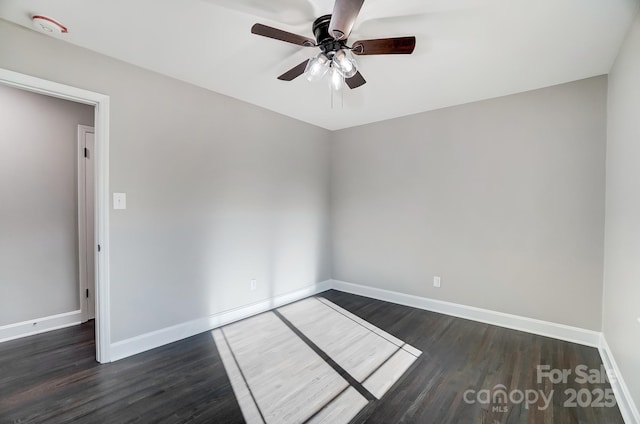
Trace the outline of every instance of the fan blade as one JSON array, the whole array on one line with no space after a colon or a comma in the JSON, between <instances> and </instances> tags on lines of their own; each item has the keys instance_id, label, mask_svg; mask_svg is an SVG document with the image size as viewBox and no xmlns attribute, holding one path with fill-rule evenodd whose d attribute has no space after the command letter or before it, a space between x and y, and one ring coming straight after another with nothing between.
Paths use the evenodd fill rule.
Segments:
<instances>
[{"instance_id":1,"label":"fan blade","mask_svg":"<svg viewBox=\"0 0 640 424\"><path fill-rule=\"evenodd\" d=\"M366 83L366 81L363 77L359 71L352 77L347 79L345 79L345 83L349 86L350 89L354 89Z\"/></svg>"},{"instance_id":2,"label":"fan blade","mask_svg":"<svg viewBox=\"0 0 640 424\"><path fill-rule=\"evenodd\" d=\"M348 38L351 32L353 26L363 4L364 0L336 0L333 11L329 27L329 33L335 40L342 40Z\"/></svg>"},{"instance_id":3,"label":"fan blade","mask_svg":"<svg viewBox=\"0 0 640 424\"><path fill-rule=\"evenodd\" d=\"M382 39L361 40L354 42L352 49L353 53L357 55L399 54L410 54L414 51L416 39L413 35L409 37L386 38Z\"/></svg>"},{"instance_id":4,"label":"fan blade","mask_svg":"<svg viewBox=\"0 0 640 424\"><path fill-rule=\"evenodd\" d=\"M303 62L288 71L284 73L277 78L280 80L287 81L291 81L304 73L308 62L309 62L309 58Z\"/></svg>"},{"instance_id":5,"label":"fan blade","mask_svg":"<svg viewBox=\"0 0 640 424\"><path fill-rule=\"evenodd\" d=\"M257 23L252 26L251 31L254 34L302 46L309 47L315 47L315 41L309 38L281 30L261 24Z\"/></svg>"}]
</instances>

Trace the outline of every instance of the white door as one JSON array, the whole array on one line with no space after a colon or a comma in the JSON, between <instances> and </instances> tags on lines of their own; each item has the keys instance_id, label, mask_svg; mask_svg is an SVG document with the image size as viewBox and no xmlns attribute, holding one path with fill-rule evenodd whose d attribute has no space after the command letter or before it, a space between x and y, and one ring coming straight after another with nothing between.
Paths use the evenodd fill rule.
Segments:
<instances>
[{"instance_id":1,"label":"white door","mask_svg":"<svg viewBox=\"0 0 640 424\"><path fill-rule=\"evenodd\" d=\"M97 247L95 241L95 177L95 160L94 155L95 149L94 128L80 125L78 129L78 211L79 237L80 303L83 321L95 318L95 256Z\"/></svg>"}]
</instances>

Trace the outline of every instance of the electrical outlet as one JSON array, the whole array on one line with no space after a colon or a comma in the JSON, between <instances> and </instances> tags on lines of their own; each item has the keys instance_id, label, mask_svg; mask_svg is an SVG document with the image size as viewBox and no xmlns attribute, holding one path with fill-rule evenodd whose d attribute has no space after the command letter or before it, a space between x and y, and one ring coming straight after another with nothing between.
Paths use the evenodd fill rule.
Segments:
<instances>
[{"instance_id":1,"label":"electrical outlet","mask_svg":"<svg viewBox=\"0 0 640 424\"><path fill-rule=\"evenodd\" d=\"M441 278L438 276L434 276L433 281L433 283L434 287L439 288L441 287Z\"/></svg>"},{"instance_id":2,"label":"electrical outlet","mask_svg":"<svg viewBox=\"0 0 640 424\"><path fill-rule=\"evenodd\" d=\"M251 291L252 291L256 290L257 286L257 281L256 279L252 279L250 285Z\"/></svg>"}]
</instances>

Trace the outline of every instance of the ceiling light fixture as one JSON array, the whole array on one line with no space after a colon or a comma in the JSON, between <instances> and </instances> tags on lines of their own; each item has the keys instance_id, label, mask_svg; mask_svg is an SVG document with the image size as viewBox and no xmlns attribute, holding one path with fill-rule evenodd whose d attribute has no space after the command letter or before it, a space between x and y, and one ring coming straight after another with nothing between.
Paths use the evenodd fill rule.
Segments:
<instances>
[{"instance_id":1,"label":"ceiling light fixture","mask_svg":"<svg viewBox=\"0 0 640 424\"><path fill-rule=\"evenodd\" d=\"M349 48L345 47L335 51L322 52L308 61L305 69L306 79L311 82L320 81L330 70L336 72L330 72L332 84L337 87L338 78L335 74L339 74L341 82L345 79L352 78L357 72L357 65L354 57Z\"/></svg>"},{"instance_id":2,"label":"ceiling light fixture","mask_svg":"<svg viewBox=\"0 0 640 424\"><path fill-rule=\"evenodd\" d=\"M304 45L319 47L321 51L318 55L307 60L304 72L306 79L311 82L316 82L326 77L331 91L331 107L343 106L343 89L347 80L353 77L358 73L356 61L351 50L359 46L349 47L346 43L346 39L336 39L330 35L328 29L333 15L326 15L319 18L313 23L313 30L317 43ZM303 73L300 66L293 71L293 78ZM349 85L351 89L364 83L364 78L362 83ZM258 26L257 31L267 27ZM305 39L304 43L311 43L312 41ZM256 30L256 25L252 30ZM283 75L284 79L288 78Z\"/></svg>"},{"instance_id":3,"label":"ceiling light fixture","mask_svg":"<svg viewBox=\"0 0 640 424\"><path fill-rule=\"evenodd\" d=\"M328 74L329 84L331 88L331 101L332 109L336 104L334 99L337 95L340 100L339 105L342 106L343 95L342 90L346 79L352 78L358 71L355 59L349 48L341 45L341 48L331 51L322 52L315 57L308 60L305 70L306 79L310 82L315 82L321 80L324 76Z\"/></svg>"},{"instance_id":4,"label":"ceiling light fixture","mask_svg":"<svg viewBox=\"0 0 640 424\"><path fill-rule=\"evenodd\" d=\"M314 82L322 79L329 69L331 62L327 55L324 53L319 53L317 56L309 60L305 70L307 81Z\"/></svg>"},{"instance_id":5,"label":"ceiling light fixture","mask_svg":"<svg viewBox=\"0 0 640 424\"><path fill-rule=\"evenodd\" d=\"M357 71L356 62L354 57L350 50L344 48L337 51L334 55L332 61L332 66L345 78L350 78L354 76Z\"/></svg>"}]
</instances>

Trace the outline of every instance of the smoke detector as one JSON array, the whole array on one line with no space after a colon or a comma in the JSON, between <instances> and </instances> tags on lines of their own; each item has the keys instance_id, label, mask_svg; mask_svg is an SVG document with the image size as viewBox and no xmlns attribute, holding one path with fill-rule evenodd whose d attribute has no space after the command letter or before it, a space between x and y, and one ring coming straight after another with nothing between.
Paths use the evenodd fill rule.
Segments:
<instances>
[{"instance_id":1,"label":"smoke detector","mask_svg":"<svg viewBox=\"0 0 640 424\"><path fill-rule=\"evenodd\" d=\"M66 33L69 31L65 26L53 19L45 16L39 15L32 16L32 21L35 28L40 31L49 34L61 34Z\"/></svg>"}]
</instances>

